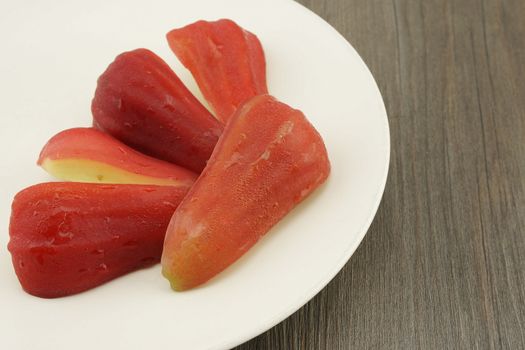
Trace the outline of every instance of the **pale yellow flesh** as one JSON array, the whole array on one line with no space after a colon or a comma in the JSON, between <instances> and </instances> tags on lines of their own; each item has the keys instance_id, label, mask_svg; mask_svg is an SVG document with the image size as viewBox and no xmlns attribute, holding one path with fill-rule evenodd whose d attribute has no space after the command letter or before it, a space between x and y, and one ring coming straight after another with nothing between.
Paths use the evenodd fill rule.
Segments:
<instances>
[{"instance_id":1,"label":"pale yellow flesh","mask_svg":"<svg viewBox=\"0 0 525 350\"><path fill-rule=\"evenodd\" d=\"M86 159L66 159L54 160L46 159L42 162L41 167L53 176L59 179L67 181L96 183L117 184L145 184L173 186L182 185L182 182L172 179L160 178L142 175L130 172L114 166L104 163Z\"/></svg>"}]
</instances>

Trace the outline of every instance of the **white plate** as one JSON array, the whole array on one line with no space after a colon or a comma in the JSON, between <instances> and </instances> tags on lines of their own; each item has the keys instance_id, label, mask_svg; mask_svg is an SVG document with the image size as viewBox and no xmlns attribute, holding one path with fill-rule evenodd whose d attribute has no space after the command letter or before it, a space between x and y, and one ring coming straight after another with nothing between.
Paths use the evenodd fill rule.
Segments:
<instances>
[{"instance_id":1,"label":"white plate","mask_svg":"<svg viewBox=\"0 0 525 350\"><path fill-rule=\"evenodd\" d=\"M344 265L362 240L375 214L384 189L389 161L389 130L383 102L370 72L353 48L330 26L314 14L292 1L267 0L191 1L98 0L76 1L36 1L30 6L19 0L0 4L0 41L2 45L0 76L1 207L0 266L0 348L11 349L219 349L235 346L277 324L303 305L324 287ZM22 291L14 274L6 247L10 202L15 193L26 186L50 179L35 164L40 149L51 135L65 128L90 125L90 103L98 76L119 52L140 47L150 48L164 58L195 92L196 85L168 48L164 36L167 31L199 19L216 19L229 17L258 35L266 51L269 89L279 99L304 111L325 139L332 164L332 173L327 184L296 209L244 257L225 272L201 288L182 293L171 292L158 266L127 275L88 292L62 299L46 300L30 296Z\"/></svg>"}]
</instances>

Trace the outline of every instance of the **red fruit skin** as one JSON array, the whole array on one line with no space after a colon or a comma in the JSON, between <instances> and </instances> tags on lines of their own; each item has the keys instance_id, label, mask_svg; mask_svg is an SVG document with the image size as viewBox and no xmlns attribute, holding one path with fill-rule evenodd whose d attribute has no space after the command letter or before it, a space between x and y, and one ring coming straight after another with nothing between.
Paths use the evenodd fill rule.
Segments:
<instances>
[{"instance_id":1,"label":"red fruit skin","mask_svg":"<svg viewBox=\"0 0 525 350\"><path fill-rule=\"evenodd\" d=\"M14 198L9 228L10 238L8 245L15 271L24 290L30 294L40 297L51 298L66 296L87 290L129 272L157 263L160 259L163 241L166 229L173 212L186 193L186 189L170 186L138 185L114 185L54 182L35 185L21 191Z\"/></svg>"},{"instance_id":2,"label":"red fruit skin","mask_svg":"<svg viewBox=\"0 0 525 350\"><path fill-rule=\"evenodd\" d=\"M321 137L300 111L291 108L268 95L261 95L248 101L229 121L205 169L174 214L167 230L162 258L163 274L170 280L173 290L185 290L202 284L229 266L247 251L282 218L300 202L326 180L331 169L325 146Z\"/></svg>"},{"instance_id":3,"label":"red fruit skin","mask_svg":"<svg viewBox=\"0 0 525 350\"><path fill-rule=\"evenodd\" d=\"M92 104L93 126L110 134L119 140L145 154L177 164L198 173L203 169L222 131L223 127L191 93L163 60L148 49L138 49L118 55L115 60L98 79L97 86Z\"/></svg>"},{"instance_id":4,"label":"red fruit skin","mask_svg":"<svg viewBox=\"0 0 525 350\"><path fill-rule=\"evenodd\" d=\"M37 164L41 166L46 159L50 161L68 159L90 160L106 164L133 174L150 177L154 179L169 180L178 185L184 185L190 188L197 176L195 173L174 164L144 155L127 146L111 136L94 128L73 128L62 131L51 138L42 149Z\"/></svg>"},{"instance_id":5,"label":"red fruit skin","mask_svg":"<svg viewBox=\"0 0 525 350\"><path fill-rule=\"evenodd\" d=\"M266 63L263 48L258 38L229 19L222 19L214 22L199 21L179 29L175 29L166 34L169 46L185 67L189 69L197 82L204 96L212 106L218 119L225 123L244 102L254 96L267 93L266 74Z\"/></svg>"}]
</instances>

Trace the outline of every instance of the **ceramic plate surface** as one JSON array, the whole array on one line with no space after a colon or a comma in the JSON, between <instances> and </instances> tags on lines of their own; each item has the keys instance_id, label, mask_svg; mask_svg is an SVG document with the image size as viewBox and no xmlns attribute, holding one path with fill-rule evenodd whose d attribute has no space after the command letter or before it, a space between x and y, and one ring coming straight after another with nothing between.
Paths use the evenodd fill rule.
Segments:
<instances>
[{"instance_id":1,"label":"ceramic plate surface","mask_svg":"<svg viewBox=\"0 0 525 350\"><path fill-rule=\"evenodd\" d=\"M363 238L377 210L385 185L389 161L389 129L382 99L369 70L348 42L323 20L296 3L288 0L166 1L123 0L113 1L92 0L88 1L10 1L0 3L0 40L3 46L0 61L0 145L1 149L0 178L0 302L0 349L223 349L237 345L277 324L307 302L329 282L348 260ZM34 164L41 148L50 137L60 130L77 126L89 126L91 122L90 105L97 78L118 53L140 47L149 48L164 58L199 97L195 82L170 51L164 37L169 30L202 19L213 19L230 18L260 37L266 53L269 91L282 101L303 111L325 139L332 165L332 173L327 183L292 212L247 254L225 272L202 287L183 293L174 293L161 275L159 265L133 273L76 296L51 300L36 298L23 292L14 273L7 248L10 205L14 194L26 186L52 179Z\"/></svg>"}]
</instances>

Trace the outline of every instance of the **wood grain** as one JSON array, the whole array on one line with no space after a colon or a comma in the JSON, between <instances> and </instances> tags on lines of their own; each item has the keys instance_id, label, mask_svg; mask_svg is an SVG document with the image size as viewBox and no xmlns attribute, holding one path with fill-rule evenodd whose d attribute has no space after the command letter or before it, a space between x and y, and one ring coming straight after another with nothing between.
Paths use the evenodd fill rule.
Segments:
<instances>
[{"instance_id":1,"label":"wood grain","mask_svg":"<svg viewBox=\"0 0 525 350\"><path fill-rule=\"evenodd\" d=\"M351 42L369 66L383 95L389 117L392 148L390 175L380 209L364 241L346 266L330 284L309 303L289 318L264 334L240 346L239 350L270 349L525 349L525 0L424 0L300 0L303 4L327 20Z\"/></svg>"}]
</instances>

